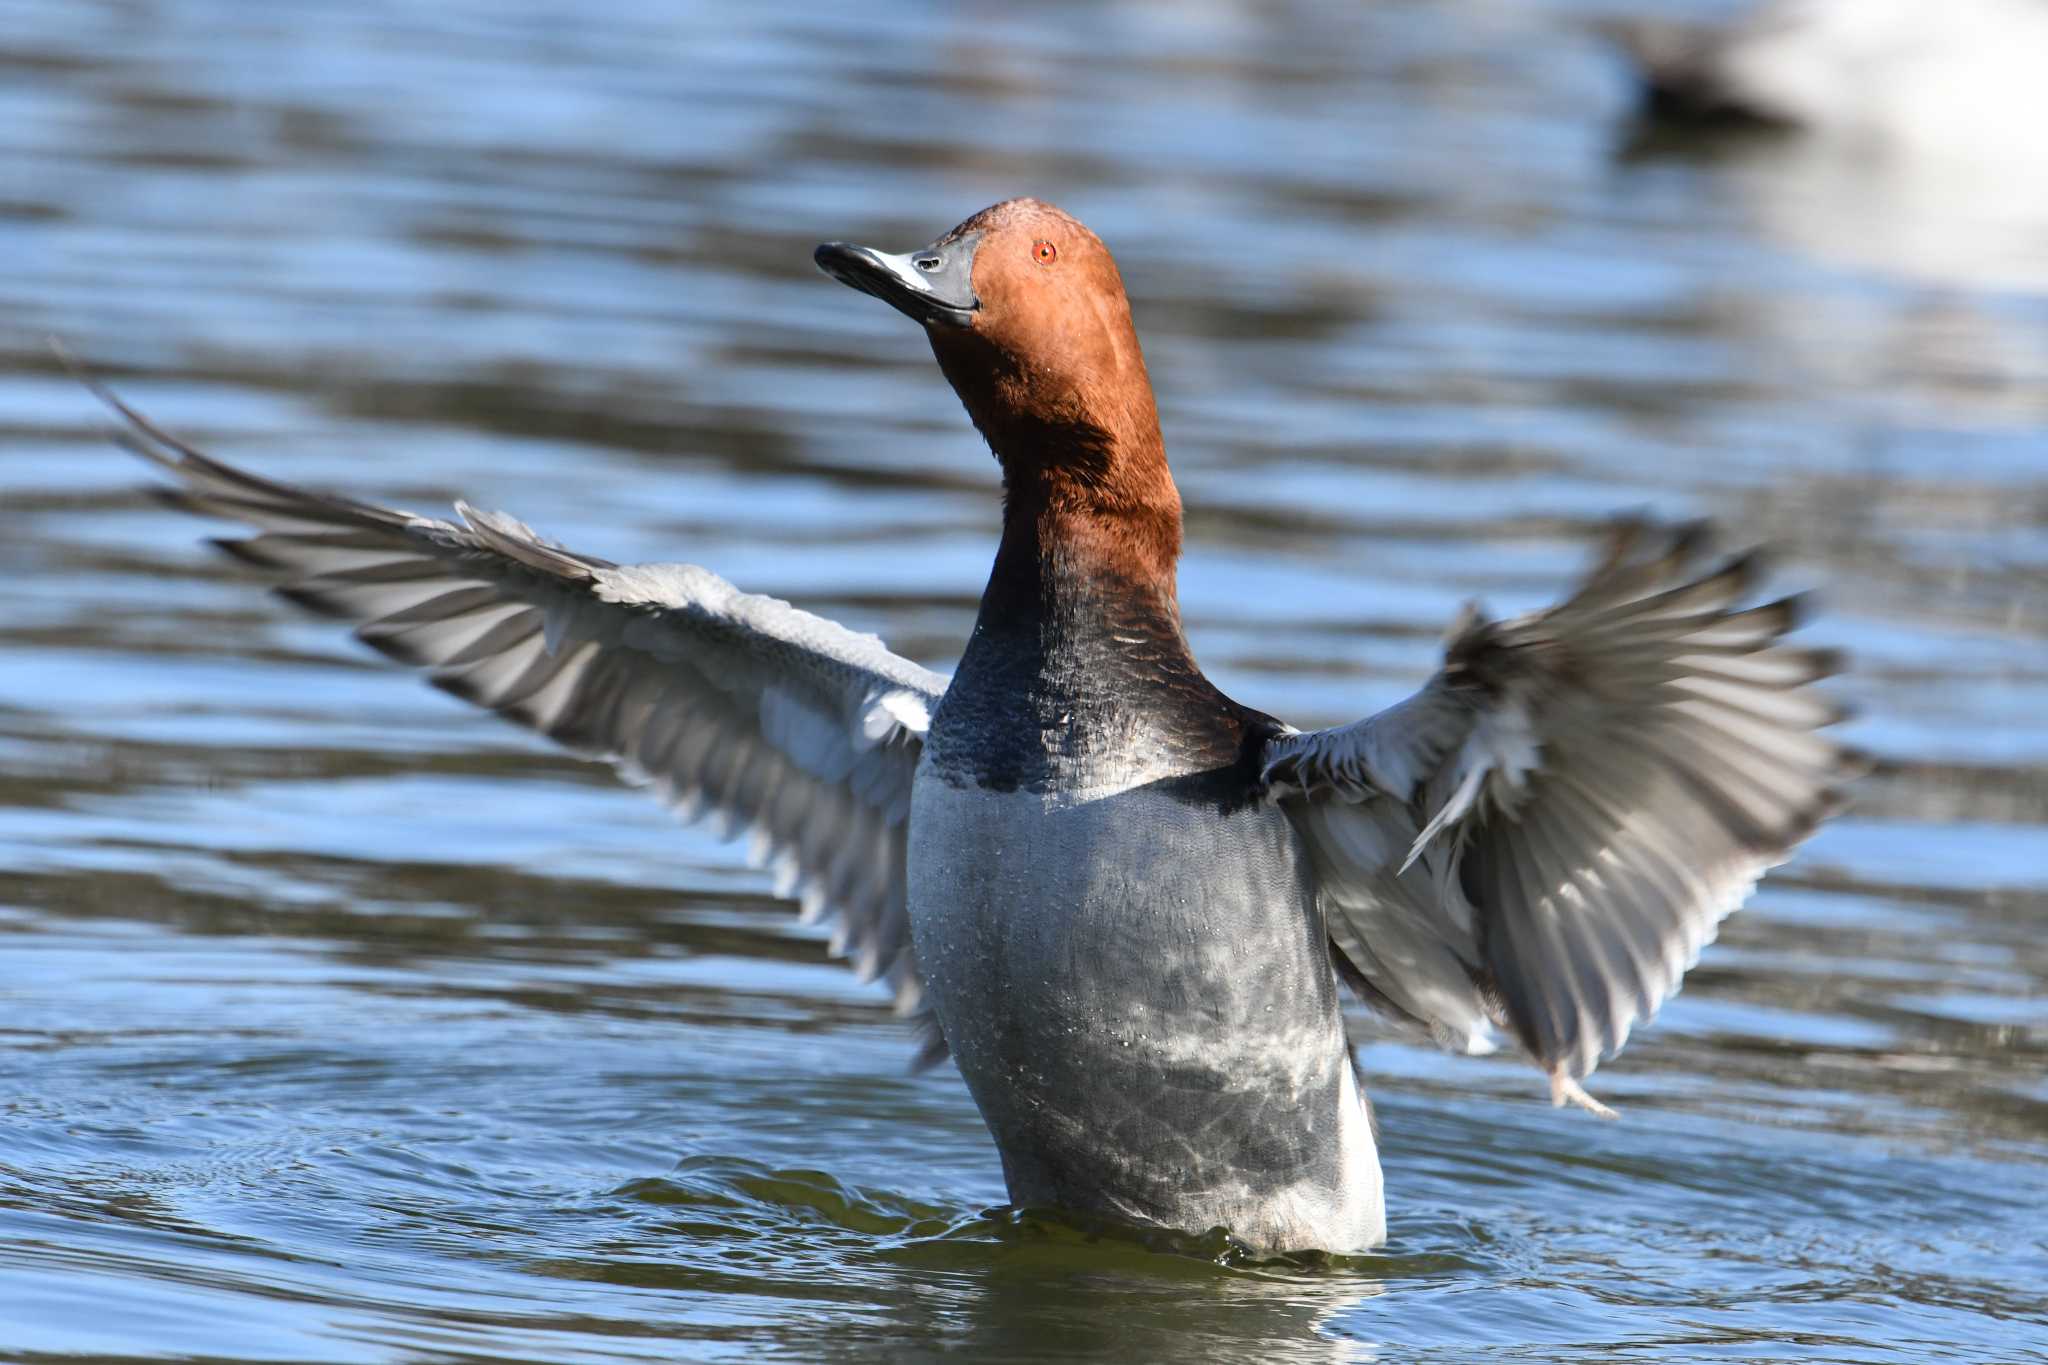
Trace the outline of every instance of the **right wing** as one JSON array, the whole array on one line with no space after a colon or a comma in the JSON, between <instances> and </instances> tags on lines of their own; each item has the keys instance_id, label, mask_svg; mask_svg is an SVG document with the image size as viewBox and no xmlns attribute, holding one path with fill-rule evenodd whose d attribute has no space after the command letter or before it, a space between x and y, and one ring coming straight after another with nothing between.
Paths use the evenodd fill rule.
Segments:
<instances>
[{"instance_id":1,"label":"right wing","mask_svg":"<svg viewBox=\"0 0 2048 1365\"><path fill-rule=\"evenodd\" d=\"M460 525L279 484L225 465L169 435L97 385L97 393L127 422L124 443L181 480L170 499L191 511L245 521L261 534L217 546L274 574L282 596L316 611L355 622L359 639L394 659L425 668L433 684L592 757L610 760L628 780L647 784L686 820L714 813L724 831L751 829L756 860L774 868L778 893L799 900L805 922L836 914L832 952L849 957L863 980L887 976L901 1014L919 1013L924 1037L919 1066L942 1059L946 1047L922 1001L906 911L906 830L913 773L946 678L890 653L880 641L768 597L744 593L693 565L620 566L563 548L510 518L457 504Z\"/></svg>"},{"instance_id":2,"label":"right wing","mask_svg":"<svg viewBox=\"0 0 2048 1365\"><path fill-rule=\"evenodd\" d=\"M1783 643L1798 614L1793 598L1744 608L1758 575L1753 555L1701 573L1704 534L1629 523L1618 528L1603 560L1562 604L1511 621L1487 622L1471 611L1451 632L1443 670L1419 693L1385 712L1345 727L1274 738L1265 753L1264 774L1313 852L1341 964L1371 1002L1463 1051L1486 1051L1494 1025L1507 1025L1552 1080L1553 1094L1595 1107L1578 1084L1672 994L1720 923L1840 802L1861 761L1819 732L1842 717L1836 704L1810 686L1836 669L1834 656Z\"/></svg>"}]
</instances>

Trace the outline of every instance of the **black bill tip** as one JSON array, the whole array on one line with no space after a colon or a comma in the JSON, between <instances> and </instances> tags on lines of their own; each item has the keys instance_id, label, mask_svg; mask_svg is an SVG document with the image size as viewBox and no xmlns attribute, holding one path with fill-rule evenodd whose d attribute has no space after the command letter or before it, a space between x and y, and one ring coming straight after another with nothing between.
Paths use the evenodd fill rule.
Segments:
<instances>
[{"instance_id":1,"label":"black bill tip","mask_svg":"<svg viewBox=\"0 0 2048 1365\"><path fill-rule=\"evenodd\" d=\"M814 260L821 270L848 286L885 301L922 324L967 327L980 305L972 287L971 276L975 236L939 241L923 249L898 255L846 242L824 243L815 249Z\"/></svg>"}]
</instances>

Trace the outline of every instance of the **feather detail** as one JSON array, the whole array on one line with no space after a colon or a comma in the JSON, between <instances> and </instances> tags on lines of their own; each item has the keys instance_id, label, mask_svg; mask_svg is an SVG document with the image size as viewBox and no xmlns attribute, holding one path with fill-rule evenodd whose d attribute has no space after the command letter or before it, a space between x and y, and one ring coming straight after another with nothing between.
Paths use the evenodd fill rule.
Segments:
<instances>
[{"instance_id":1,"label":"feather detail","mask_svg":"<svg viewBox=\"0 0 2048 1365\"><path fill-rule=\"evenodd\" d=\"M1270 794L1292 814L1313 855L1334 945L1371 1002L1451 1046L1465 1048L1483 1020L1509 1027L1550 1079L1554 1097L1606 1113L1578 1084L1674 992L1723 918L1744 900L1759 878L1839 806L1862 761L1818 732L1844 712L1810 687L1840 665L1836 656L1781 643L1801 614L1794 598L1743 607L1763 570L1755 553L1700 567L1711 536L1702 524L1669 528L1634 521L1619 525L1587 578L1555 608L1495 623L1468 606L1447 640L1444 667L1419 693L1381 714L1335 730L1275 736L1262 757Z\"/></svg>"},{"instance_id":2,"label":"feather detail","mask_svg":"<svg viewBox=\"0 0 2048 1365\"><path fill-rule=\"evenodd\" d=\"M315 611L355 622L359 639L390 658L422 668L433 685L616 767L629 782L646 786L684 819L712 816L722 833L750 832L750 860L773 870L779 893L798 896L805 920L834 916L832 951L850 958L863 979L887 977L902 1013L916 1014L922 996L908 930L904 853L911 784L925 731L947 681L861 635L771 598L744 593L704 569L688 565L621 566L562 547L510 517L458 503L459 525L275 483L215 460L163 431L97 384L92 387L126 423L123 443L180 481L176 499L187 511L247 521L259 535L215 544L271 575L280 594ZM928 1019L920 1028L922 1065L945 1056L943 1040Z\"/></svg>"}]
</instances>

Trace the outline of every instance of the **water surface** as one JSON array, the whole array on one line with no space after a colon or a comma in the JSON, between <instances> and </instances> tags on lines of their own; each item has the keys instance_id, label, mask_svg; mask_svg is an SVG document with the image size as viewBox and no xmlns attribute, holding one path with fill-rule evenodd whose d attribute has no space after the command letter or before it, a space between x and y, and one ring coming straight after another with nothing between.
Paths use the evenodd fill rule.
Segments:
<instances>
[{"instance_id":1,"label":"water surface","mask_svg":"<svg viewBox=\"0 0 2048 1365\"><path fill-rule=\"evenodd\" d=\"M1624 75L1590 31L1593 4L860 6L9 0L0 4L0 1187L0 1352L18 1358L352 1361L980 1358L2023 1360L2048 1347L2048 295L2048 205L1979 201L1793 143L1643 147L1630 135ZM1664 1013L1593 1085L1623 1121L1552 1111L1528 1067L1439 1056L1358 1025L1381 1124L1393 1239L1380 1255L1252 1266L1212 1239L1166 1253L1005 1211L996 1157L955 1074L906 1075L910 1039L726 843L384 665L207 554L43 348L59 332L164 423L262 471L427 510L461 493L609 558L685 558L842 619L943 670L965 636L995 536L995 471L904 320L818 276L809 247L830 237L912 246L989 201L1027 191L1063 202L1111 241L1131 287L1189 514L1183 601L1196 650L1231 693L1304 726L1353 719L1417 685L1461 600L1527 608L1561 590L1599 519L1623 507L1720 518L1780 547L1784 585L1824 591L1812 639L1854 650L1852 737L1880 759L1856 807L1764 886Z\"/></svg>"}]
</instances>

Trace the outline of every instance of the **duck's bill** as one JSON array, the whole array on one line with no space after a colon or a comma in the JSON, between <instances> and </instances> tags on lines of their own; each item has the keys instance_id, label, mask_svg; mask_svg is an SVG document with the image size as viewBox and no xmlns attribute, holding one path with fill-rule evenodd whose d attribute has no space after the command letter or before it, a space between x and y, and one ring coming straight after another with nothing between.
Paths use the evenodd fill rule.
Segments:
<instances>
[{"instance_id":1,"label":"duck's bill","mask_svg":"<svg viewBox=\"0 0 2048 1365\"><path fill-rule=\"evenodd\" d=\"M827 243L817 247L813 258L821 269L844 284L885 301L921 324L968 327L980 302L972 290L971 271L976 236L972 235L903 254L891 254L847 243Z\"/></svg>"}]
</instances>

